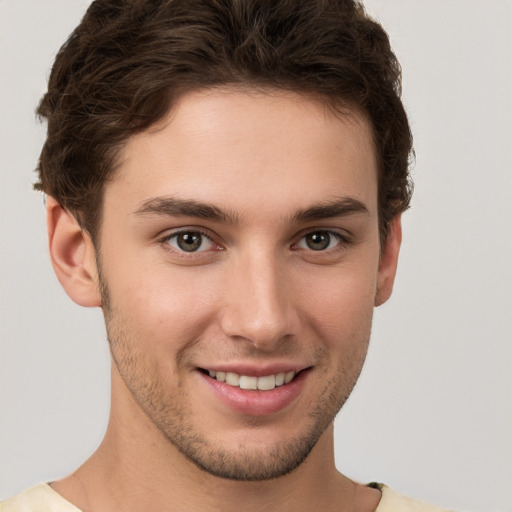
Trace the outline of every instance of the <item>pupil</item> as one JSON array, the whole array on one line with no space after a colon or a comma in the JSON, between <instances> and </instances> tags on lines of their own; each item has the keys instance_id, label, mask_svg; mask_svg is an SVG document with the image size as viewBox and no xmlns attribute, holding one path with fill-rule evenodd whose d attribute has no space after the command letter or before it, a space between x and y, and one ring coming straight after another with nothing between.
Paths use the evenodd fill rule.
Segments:
<instances>
[{"instance_id":1,"label":"pupil","mask_svg":"<svg viewBox=\"0 0 512 512\"><path fill-rule=\"evenodd\" d=\"M330 241L330 234L323 232L317 232L311 234L307 236L307 244L310 249L315 250L322 250L326 249L329 245Z\"/></svg>"},{"instance_id":2,"label":"pupil","mask_svg":"<svg viewBox=\"0 0 512 512\"><path fill-rule=\"evenodd\" d=\"M201 234L197 233L185 233L178 235L177 241L179 248L187 252L192 252L196 250L200 247L202 242L202 238Z\"/></svg>"}]
</instances>

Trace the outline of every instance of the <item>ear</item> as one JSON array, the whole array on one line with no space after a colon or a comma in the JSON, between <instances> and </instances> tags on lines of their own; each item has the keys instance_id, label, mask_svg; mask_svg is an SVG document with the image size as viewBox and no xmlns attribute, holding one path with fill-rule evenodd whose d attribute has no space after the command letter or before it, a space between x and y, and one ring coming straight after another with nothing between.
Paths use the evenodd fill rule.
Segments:
<instances>
[{"instance_id":1,"label":"ear","mask_svg":"<svg viewBox=\"0 0 512 512\"><path fill-rule=\"evenodd\" d=\"M392 291L396 273L398 258L402 237L401 216L397 215L391 222L389 231L381 252L377 280L377 288L375 298L375 306L379 306L385 302L390 298Z\"/></svg>"},{"instance_id":2,"label":"ear","mask_svg":"<svg viewBox=\"0 0 512 512\"><path fill-rule=\"evenodd\" d=\"M98 274L96 265L95 250L89 235L81 229L74 216L67 211L52 197L48 196L46 201L47 225L51 261L58 279L66 292L75 303L87 307L96 307L101 305L101 300L98 283Z\"/></svg>"}]
</instances>

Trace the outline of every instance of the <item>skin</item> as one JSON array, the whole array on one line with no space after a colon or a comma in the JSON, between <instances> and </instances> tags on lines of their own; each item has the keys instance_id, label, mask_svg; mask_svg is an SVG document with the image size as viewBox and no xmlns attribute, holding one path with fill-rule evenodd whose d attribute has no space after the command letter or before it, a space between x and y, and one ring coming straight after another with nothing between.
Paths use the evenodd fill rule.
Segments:
<instances>
[{"instance_id":1,"label":"skin","mask_svg":"<svg viewBox=\"0 0 512 512\"><path fill-rule=\"evenodd\" d=\"M377 202L377 165L368 121L355 110L340 118L318 101L291 93L253 93L231 89L215 89L185 94L163 122L128 141L121 154L119 170L105 188L103 218L97 248L56 200L48 199L48 224L52 261L58 277L71 298L83 306L103 306L112 356L112 411L105 439L95 454L70 477L52 484L54 489L83 510L221 510L236 504L240 510L375 510L381 493L357 484L337 472L334 463L332 420L350 393L361 371L369 340L373 309L391 295L401 237L399 217L392 222L389 236L382 247L379 240ZM267 372L285 366L303 370L300 387L284 406L270 412L238 410L219 398L202 369L223 369L226 365L238 373ZM182 232L201 243L188 253Z\"/></svg>"}]
</instances>

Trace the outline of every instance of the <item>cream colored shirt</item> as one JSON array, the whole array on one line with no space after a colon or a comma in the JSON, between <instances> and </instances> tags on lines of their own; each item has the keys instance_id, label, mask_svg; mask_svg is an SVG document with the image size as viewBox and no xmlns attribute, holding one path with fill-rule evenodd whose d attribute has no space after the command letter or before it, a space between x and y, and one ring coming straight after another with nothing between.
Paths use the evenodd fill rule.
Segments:
<instances>
[{"instance_id":1,"label":"cream colored shirt","mask_svg":"<svg viewBox=\"0 0 512 512\"><path fill-rule=\"evenodd\" d=\"M82 512L78 508L66 500L47 484L43 483L26 490L15 496L6 500L0 504L0 512ZM373 484L374 487L378 487L382 493L382 497L378 506L375 512L447 512L447 510L432 506L412 499L395 492L383 484Z\"/></svg>"}]
</instances>

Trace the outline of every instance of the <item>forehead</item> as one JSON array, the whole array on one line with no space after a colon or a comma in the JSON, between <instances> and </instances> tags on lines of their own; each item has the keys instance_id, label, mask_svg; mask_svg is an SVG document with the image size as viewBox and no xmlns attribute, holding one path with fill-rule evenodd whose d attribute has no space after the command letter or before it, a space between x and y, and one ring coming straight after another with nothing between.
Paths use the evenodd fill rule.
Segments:
<instances>
[{"instance_id":1,"label":"forehead","mask_svg":"<svg viewBox=\"0 0 512 512\"><path fill-rule=\"evenodd\" d=\"M188 93L179 100L163 121L129 140L121 153L118 171L105 190L105 208L112 198L134 207L151 198L170 195L207 202L244 213L261 209L263 203L277 212L280 205L289 209L299 209L311 202L328 201L331 197L350 196L364 202L370 211L376 209L377 185L377 166L370 125L364 116L355 110L335 114L325 103L307 96L289 92L253 92L224 88Z\"/></svg>"}]
</instances>

